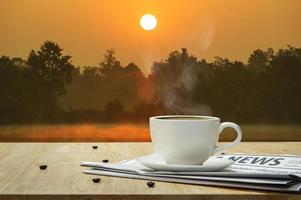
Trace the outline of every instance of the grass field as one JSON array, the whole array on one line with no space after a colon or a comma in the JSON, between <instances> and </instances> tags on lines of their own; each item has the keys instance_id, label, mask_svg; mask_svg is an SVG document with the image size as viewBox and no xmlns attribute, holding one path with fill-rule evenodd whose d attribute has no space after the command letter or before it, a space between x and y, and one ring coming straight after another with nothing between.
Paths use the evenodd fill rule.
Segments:
<instances>
[{"instance_id":1,"label":"grass field","mask_svg":"<svg viewBox=\"0 0 301 200\"><path fill-rule=\"evenodd\" d=\"M79 124L75 125L37 125L15 126L0 126L0 142L17 142L30 141L34 142L47 141L55 141L60 142L67 141L69 142L86 141L149 141L150 139L148 125L144 124ZM241 126L243 133L243 141L301 141L301 126L266 125L243 125ZM221 136L220 141L231 141L234 137L234 131L227 128Z\"/></svg>"}]
</instances>

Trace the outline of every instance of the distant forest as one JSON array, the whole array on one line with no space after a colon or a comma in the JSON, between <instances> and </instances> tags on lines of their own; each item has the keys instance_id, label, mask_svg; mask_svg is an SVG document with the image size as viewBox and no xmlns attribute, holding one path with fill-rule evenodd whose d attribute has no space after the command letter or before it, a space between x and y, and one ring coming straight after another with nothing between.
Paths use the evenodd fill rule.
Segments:
<instances>
[{"instance_id":1,"label":"distant forest","mask_svg":"<svg viewBox=\"0 0 301 200\"><path fill-rule=\"evenodd\" d=\"M123 66L117 58L113 49L108 49L100 60L99 66L83 66L79 67L72 64L70 55L65 55L62 48L56 43L51 41L46 41L38 51L32 50L26 59L3 56L0 59L0 124L64 123L138 123L147 122L150 116L168 114L185 114L212 115L220 117L224 121L234 121L240 123L268 123L273 124L284 123L294 124L301 123L301 48L289 46L284 49L274 50L270 48L266 50L257 49L252 52L247 62L233 61L226 58L216 57L211 63L205 60L192 55L184 48L179 51L173 51L167 57L158 62L154 62L149 75L144 74L137 65L133 63Z\"/></svg>"}]
</instances>

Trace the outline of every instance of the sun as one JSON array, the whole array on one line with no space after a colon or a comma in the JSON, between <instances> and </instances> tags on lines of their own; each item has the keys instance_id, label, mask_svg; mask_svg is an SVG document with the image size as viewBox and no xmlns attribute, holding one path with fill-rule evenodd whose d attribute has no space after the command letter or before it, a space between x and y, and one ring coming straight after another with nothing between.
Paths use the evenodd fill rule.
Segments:
<instances>
[{"instance_id":1,"label":"sun","mask_svg":"<svg viewBox=\"0 0 301 200\"><path fill-rule=\"evenodd\" d=\"M140 20L140 24L143 29L149 31L153 30L157 25L157 20L155 16L151 14L146 14L142 16Z\"/></svg>"}]
</instances>

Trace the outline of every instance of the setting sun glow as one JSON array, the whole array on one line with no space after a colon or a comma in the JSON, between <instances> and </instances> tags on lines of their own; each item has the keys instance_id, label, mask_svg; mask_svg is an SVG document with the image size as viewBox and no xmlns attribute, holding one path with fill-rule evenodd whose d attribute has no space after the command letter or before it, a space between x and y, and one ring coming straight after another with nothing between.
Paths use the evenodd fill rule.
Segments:
<instances>
[{"instance_id":1,"label":"setting sun glow","mask_svg":"<svg viewBox=\"0 0 301 200\"><path fill-rule=\"evenodd\" d=\"M157 25L157 20L155 16L150 14L145 14L140 20L140 24L143 29L149 31L154 29Z\"/></svg>"}]
</instances>

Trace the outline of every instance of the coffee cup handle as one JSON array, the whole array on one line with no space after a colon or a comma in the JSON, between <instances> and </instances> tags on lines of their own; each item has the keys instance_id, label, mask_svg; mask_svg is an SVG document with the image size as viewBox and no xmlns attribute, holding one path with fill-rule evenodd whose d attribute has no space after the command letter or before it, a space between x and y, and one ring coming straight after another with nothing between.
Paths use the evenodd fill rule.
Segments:
<instances>
[{"instance_id":1,"label":"coffee cup handle","mask_svg":"<svg viewBox=\"0 0 301 200\"><path fill-rule=\"evenodd\" d=\"M222 133L223 129L228 127L233 128L236 132L237 136L235 140L231 143L226 144L221 146L217 146L214 151L214 153L215 153L222 150L232 147L240 143L240 142L242 138L242 133L240 128L237 124L230 122L224 122L219 125L219 136Z\"/></svg>"}]
</instances>

